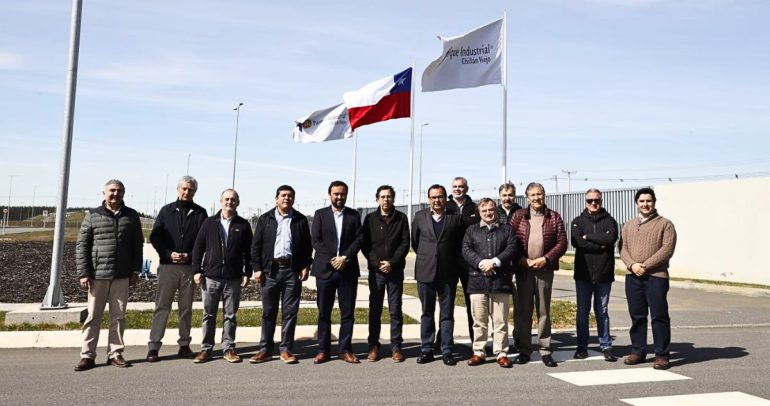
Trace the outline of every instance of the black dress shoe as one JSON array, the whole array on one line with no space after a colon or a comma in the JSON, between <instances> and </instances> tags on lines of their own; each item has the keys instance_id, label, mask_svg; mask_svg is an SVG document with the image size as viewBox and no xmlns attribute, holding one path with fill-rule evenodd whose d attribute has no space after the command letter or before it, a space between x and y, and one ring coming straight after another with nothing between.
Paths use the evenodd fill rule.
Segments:
<instances>
[{"instance_id":1,"label":"black dress shoe","mask_svg":"<svg viewBox=\"0 0 770 406\"><path fill-rule=\"evenodd\" d=\"M527 364L530 360L530 356L528 355L520 354L514 359L514 363L517 364L522 365Z\"/></svg>"},{"instance_id":2,"label":"black dress shoe","mask_svg":"<svg viewBox=\"0 0 770 406\"><path fill-rule=\"evenodd\" d=\"M608 362L616 362L618 358L615 356L611 348L607 348L602 351L603 352L604 360Z\"/></svg>"},{"instance_id":3,"label":"black dress shoe","mask_svg":"<svg viewBox=\"0 0 770 406\"><path fill-rule=\"evenodd\" d=\"M425 364L431 362L435 359L433 353L426 352L423 352L417 357L416 362L419 364Z\"/></svg>"},{"instance_id":4,"label":"black dress shoe","mask_svg":"<svg viewBox=\"0 0 770 406\"><path fill-rule=\"evenodd\" d=\"M446 354L443 354L442 358L444 365L451 366L452 366L456 365L457 361L450 352Z\"/></svg>"},{"instance_id":5,"label":"black dress shoe","mask_svg":"<svg viewBox=\"0 0 770 406\"><path fill-rule=\"evenodd\" d=\"M585 359L589 356L588 355L587 349L579 346L573 356L574 359Z\"/></svg>"},{"instance_id":6,"label":"black dress shoe","mask_svg":"<svg viewBox=\"0 0 770 406\"><path fill-rule=\"evenodd\" d=\"M558 365L552 357L551 355L543 355L542 357L542 361L545 366L548 367L557 367Z\"/></svg>"}]
</instances>

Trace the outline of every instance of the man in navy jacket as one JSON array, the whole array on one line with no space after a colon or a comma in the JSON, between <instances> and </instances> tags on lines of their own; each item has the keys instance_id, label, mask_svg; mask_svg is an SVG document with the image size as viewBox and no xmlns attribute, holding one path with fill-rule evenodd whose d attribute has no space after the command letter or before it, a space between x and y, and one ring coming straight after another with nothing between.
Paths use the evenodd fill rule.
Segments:
<instances>
[{"instance_id":1,"label":"man in navy jacket","mask_svg":"<svg viewBox=\"0 0 770 406\"><path fill-rule=\"evenodd\" d=\"M358 359L352 352L352 335L354 323L354 314L358 281L360 271L357 256L360 246L359 242L361 226L360 214L355 210L345 206L348 191L348 187L343 181L333 181L328 189L331 206L320 209L315 212L311 228L311 238L315 253L310 274L316 278L318 315L318 337L319 351L313 362L317 364L327 362L330 358L331 332L331 314L337 293L341 316L341 324L339 334L339 358L350 363L360 363Z\"/></svg>"}]
</instances>

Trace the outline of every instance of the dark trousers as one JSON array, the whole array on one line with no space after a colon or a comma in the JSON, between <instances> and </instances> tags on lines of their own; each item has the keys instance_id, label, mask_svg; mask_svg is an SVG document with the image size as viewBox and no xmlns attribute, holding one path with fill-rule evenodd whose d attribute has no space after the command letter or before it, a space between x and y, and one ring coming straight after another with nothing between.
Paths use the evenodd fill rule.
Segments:
<instances>
[{"instance_id":1,"label":"dark trousers","mask_svg":"<svg viewBox=\"0 0 770 406\"><path fill-rule=\"evenodd\" d=\"M474 324L471 312L471 307L470 296L468 292L468 274L467 270L461 270L459 274L459 280L461 285L463 289L468 326L469 336L472 343L474 336L473 331L473 324ZM439 331L436 337L436 345L439 345L442 339L441 332ZM455 290L456 288L456 282L455 284Z\"/></svg>"},{"instance_id":2,"label":"dark trousers","mask_svg":"<svg viewBox=\"0 0 770 406\"><path fill-rule=\"evenodd\" d=\"M670 319L668 311L667 294L669 287L669 279L647 276L640 277L629 273L625 280L625 289L632 325L630 329L630 337L632 345L632 353L645 357L647 353L647 324L648 308L652 323L654 350L656 356L668 357L671 337Z\"/></svg>"},{"instance_id":3,"label":"dark trousers","mask_svg":"<svg viewBox=\"0 0 770 406\"><path fill-rule=\"evenodd\" d=\"M369 330L368 343L370 348L375 347L380 347L381 320L384 296L387 291L390 320L390 342L392 350L401 350L403 321L402 306L403 284L403 273L394 273L386 274L373 270L369 270L369 278L368 278L370 293L369 298Z\"/></svg>"},{"instance_id":4,"label":"dark trousers","mask_svg":"<svg viewBox=\"0 0 770 406\"><path fill-rule=\"evenodd\" d=\"M335 271L329 279L316 278L317 292L317 304L319 312L318 319L318 339L319 351L329 354L331 345L331 316L336 294L338 298L341 320L339 335L339 353L352 352L352 336L354 324L354 316L357 288L357 278L344 275Z\"/></svg>"},{"instance_id":5,"label":"dark trousers","mask_svg":"<svg viewBox=\"0 0 770 406\"><path fill-rule=\"evenodd\" d=\"M288 266L281 266L275 265L272 269L266 272L265 282L261 289L263 309L260 346L262 350L272 353L274 346L274 336L277 319L279 300L281 304L282 317L281 340L279 347L280 352L292 351L302 286L299 275Z\"/></svg>"},{"instance_id":6,"label":"dark trousers","mask_svg":"<svg viewBox=\"0 0 770 406\"><path fill-rule=\"evenodd\" d=\"M421 324L420 328L421 340L421 352L432 353L436 329L434 317L437 296L439 300L439 329L441 336L441 348L442 354L451 354L453 350L454 308L457 282L456 278L449 281L435 281L431 283L418 282L418 292L422 307Z\"/></svg>"}]
</instances>

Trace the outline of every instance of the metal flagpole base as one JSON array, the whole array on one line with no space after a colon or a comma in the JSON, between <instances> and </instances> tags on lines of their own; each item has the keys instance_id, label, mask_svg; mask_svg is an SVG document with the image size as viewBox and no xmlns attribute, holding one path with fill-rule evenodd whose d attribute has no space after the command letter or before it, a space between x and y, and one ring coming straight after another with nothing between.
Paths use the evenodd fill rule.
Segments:
<instances>
[{"instance_id":1,"label":"metal flagpole base","mask_svg":"<svg viewBox=\"0 0 770 406\"><path fill-rule=\"evenodd\" d=\"M67 304L61 289L58 284L50 285L47 291L43 302L41 305L41 310L50 310L63 309L68 308L68 304Z\"/></svg>"}]
</instances>

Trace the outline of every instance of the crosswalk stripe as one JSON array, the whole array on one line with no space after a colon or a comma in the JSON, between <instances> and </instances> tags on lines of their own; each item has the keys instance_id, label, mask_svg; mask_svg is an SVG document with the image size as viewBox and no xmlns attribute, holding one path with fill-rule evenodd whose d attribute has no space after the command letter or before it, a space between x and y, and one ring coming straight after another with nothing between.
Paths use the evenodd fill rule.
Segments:
<instances>
[{"instance_id":1,"label":"crosswalk stripe","mask_svg":"<svg viewBox=\"0 0 770 406\"><path fill-rule=\"evenodd\" d=\"M686 380L691 378L668 371L660 371L649 368L628 368L626 369L612 370L590 371L558 373L550 373L549 376L562 380L577 386L588 386L599 385L620 384L642 382L651 382L681 380Z\"/></svg>"},{"instance_id":2,"label":"crosswalk stripe","mask_svg":"<svg viewBox=\"0 0 770 406\"><path fill-rule=\"evenodd\" d=\"M719 393L710 393L668 396L661 396L640 398L620 399L623 402L635 406L712 406L721 406L727 404L737 404L743 406L766 406L770 405L770 400L768 400L741 392L723 392Z\"/></svg>"}]
</instances>

